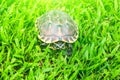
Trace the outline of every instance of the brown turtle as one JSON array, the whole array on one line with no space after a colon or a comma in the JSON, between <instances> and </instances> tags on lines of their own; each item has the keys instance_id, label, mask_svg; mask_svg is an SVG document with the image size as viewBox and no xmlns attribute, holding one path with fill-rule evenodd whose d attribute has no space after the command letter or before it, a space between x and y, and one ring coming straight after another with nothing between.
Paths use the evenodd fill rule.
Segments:
<instances>
[{"instance_id":1,"label":"brown turtle","mask_svg":"<svg viewBox=\"0 0 120 80\"><path fill-rule=\"evenodd\" d=\"M46 44L51 44L51 48L52 47L56 49L60 49L65 48L68 44L69 46L67 47L70 47L72 42L73 44L78 38L78 28L74 21L73 20L67 13L61 11L55 10L51 10L53 11L50 11L37 18L36 23L36 25L35 25L37 28L39 32L38 37L38 38Z\"/></svg>"}]
</instances>

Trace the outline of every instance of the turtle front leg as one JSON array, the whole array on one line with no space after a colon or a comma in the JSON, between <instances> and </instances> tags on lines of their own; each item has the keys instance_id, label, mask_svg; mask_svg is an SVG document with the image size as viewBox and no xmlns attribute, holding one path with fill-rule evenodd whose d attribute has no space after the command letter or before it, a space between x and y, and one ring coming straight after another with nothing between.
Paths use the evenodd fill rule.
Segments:
<instances>
[{"instance_id":1,"label":"turtle front leg","mask_svg":"<svg viewBox=\"0 0 120 80\"><path fill-rule=\"evenodd\" d=\"M71 56L72 52L72 44L68 44L68 48L67 53L68 56Z\"/></svg>"},{"instance_id":2,"label":"turtle front leg","mask_svg":"<svg viewBox=\"0 0 120 80\"><path fill-rule=\"evenodd\" d=\"M44 48L48 46L48 44L46 43L42 43L41 42L40 47Z\"/></svg>"},{"instance_id":3,"label":"turtle front leg","mask_svg":"<svg viewBox=\"0 0 120 80\"><path fill-rule=\"evenodd\" d=\"M41 43L40 46L47 46L47 44L45 43Z\"/></svg>"}]
</instances>

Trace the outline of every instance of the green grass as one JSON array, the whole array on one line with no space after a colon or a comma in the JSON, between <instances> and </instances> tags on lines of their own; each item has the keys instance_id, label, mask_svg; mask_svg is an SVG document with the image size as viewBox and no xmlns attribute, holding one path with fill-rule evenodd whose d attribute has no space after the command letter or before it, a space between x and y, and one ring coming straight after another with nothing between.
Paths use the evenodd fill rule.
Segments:
<instances>
[{"instance_id":1,"label":"green grass","mask_svg":"<svg viewBox=\"0 0 120 80\"><path fill-rule=\"evenodd\" d=\"M120 1L118 0L0 0L0 79L3 80L20 80L24 79L29 80L41 80L48 79L52 80L56 79L61 80L97 80L106 79L104 80L113 79L120 79ZM55 9L63 11L69 14L75 21L78 25L79 29L79 37L77 41L73 44L73 51L72 55L68 58L65 54L64 56L65 50L57 51L52 50L48 47L44 48L41 48L40 45L41 41L36 37L38 33L35 28L35 22L36 18L48 11L53 10L57 10Z\"/></svg>"}]
</instances>

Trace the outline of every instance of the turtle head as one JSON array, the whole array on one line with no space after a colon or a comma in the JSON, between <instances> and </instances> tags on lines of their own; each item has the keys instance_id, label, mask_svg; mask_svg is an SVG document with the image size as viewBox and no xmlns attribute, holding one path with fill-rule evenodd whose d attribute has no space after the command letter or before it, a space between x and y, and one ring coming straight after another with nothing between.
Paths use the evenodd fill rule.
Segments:
<instances>
[{"instance_id":1,"label":"turtle head","mask_svg":"<svg viewBox=\"0 0 120 80\"><path fill-rule=\"evenodd\" d=\"M52 47L55 49L64 49L65 48L65 44L67 43L60 41L53 43Z\"/></svg>"}]
</instances>

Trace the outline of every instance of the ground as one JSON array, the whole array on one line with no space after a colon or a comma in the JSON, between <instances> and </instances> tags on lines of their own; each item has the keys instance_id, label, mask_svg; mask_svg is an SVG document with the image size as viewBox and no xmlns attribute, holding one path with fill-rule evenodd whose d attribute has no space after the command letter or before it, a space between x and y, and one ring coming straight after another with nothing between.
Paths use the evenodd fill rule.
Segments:
<instances>
[{"instance_id":1,"label":"ground","mask_svg":"<svg viewBox=\"0 0 120 80\"><path fill-rule=\"evenodd\" d=\"M3 80L20 80L24 79L29 80L35 80L33 79L40 80L48 79L52 80L56 79L61 80L80 80L78 79L84 80L113 79L120 79L120 1L118 0L0 0L0 79ZM36 31L35 24L35 19L50 10L60 10L65 12L69 14L74 20L77 24L79 29L79 37L77 41L73 44L73 51L71 56L67 56L66 54L66 50L58 50L58 51L49 49L49 46L45 47L41 47L40 45L42 42L38 39L37 34L38 36L38 31Z\"/></svg>"}]
</instances>

